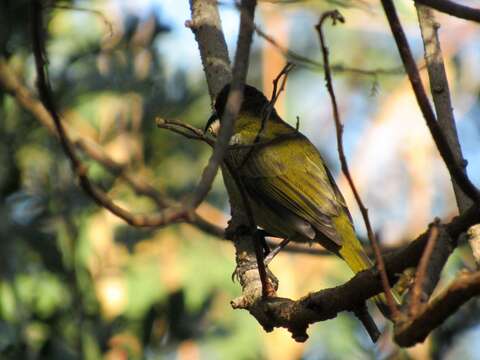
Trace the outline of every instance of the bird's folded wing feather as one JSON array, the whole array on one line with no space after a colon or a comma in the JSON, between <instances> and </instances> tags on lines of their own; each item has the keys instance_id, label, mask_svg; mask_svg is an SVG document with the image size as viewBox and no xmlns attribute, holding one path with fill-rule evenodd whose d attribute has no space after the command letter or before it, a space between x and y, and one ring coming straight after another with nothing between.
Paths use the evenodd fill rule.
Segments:
<instances>
[{"instance_id":1,"label":"bird's folded wing feather","mask_svg":"<svg viewBox=\"0 0 480 360\"><path fill-rule=\"evenodd\" d=\"M243 184L252 197L260 200L274 208L278 208L281 214L292 213L302 218L317 230L341 246L341 240L332 223L332 218L337 216L346 209L345 202L324 165L322 158L316 149L306 138L299 134L298 138L288 140L253 152L248 160L239 171Z\"/></svg>"}]
</instances>

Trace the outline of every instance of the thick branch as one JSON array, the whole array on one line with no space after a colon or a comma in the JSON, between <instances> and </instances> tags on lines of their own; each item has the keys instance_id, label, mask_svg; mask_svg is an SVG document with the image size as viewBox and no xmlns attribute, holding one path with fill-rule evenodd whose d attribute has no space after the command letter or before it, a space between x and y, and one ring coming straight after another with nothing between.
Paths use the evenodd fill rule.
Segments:
<instances>
[{"instance_id":1,"label":"thick branch","mask_svg":"<svg viewBox=\"0 0 480 360\"><path fill-rule=\"evenodd\" d=\"M430 7L441 12L460 18L477 22L480 22L480 9L458 4L452 1L446 0L414 0L416 3L425 5Z\"/></svg>"},{"instance_id":2,"label":"thick branch","mask_svg":"<svg viewBox=\"0 0 480 360\"><path fill-rule=\"evenodd\" d=\"M381 0L388 21L393 35L413 89L418 103L434 141L452 177L462 189L462 191L475 201L480 201L480 196L478 190L475 186L465 174L462 167L456 162L455 157L437 121L434 113L427 96L405 35L400 23L392 0Z\"/></svg>"},{"instance_id":3,"label":"thick branch","mask_svg":"<svg viewBox=\"0 0 480 360\"><path fill-rule=\"evenodd\" d=\"M207 81L210 96L213 101L224 85L231 81L232 75L225 38L224 38L216 0L190 0L190 5L192 20L186 23L186 26L190 27L195 36L199 48L203 66Z\"/></svg>"},{"instance_id":4,"label":"thick branch","mask_svg":"<svg viewBox=\"0 0 480 360\"><path fill-rule=\"evenodd\" d=\"M424 46L425 52L425 57L430 84L431 92L435 108L439 126L445 136L457 164L465 171L466 162L463 158L456 127L455 122L447 77L443 60L442 52L438 35L439 24L435 22L433 11L429 8L420 4L416 4L418 17ZM472 201L463 193L459 185L452 178L453 187L458 207L461 212L467 209L472 205Z\"/></svg>"},{"instance_id":5,"label":"thick branch","mask_svg":"<svg viewBox=\"0 0 480 360\"><path fill-rule=\"evenodd\" d=\"M296 341L304 341L308 338L306 331L310 324L334 318L339 312L350 311L359 306L368 299L383 291L383 286L376 268L358 273L350 280L342 285L312 293L296 301L284 298L272 298L262 301L242 297L241 301L233 302L235 307L248 309L266 329L270 330L276 327L283 327L288 329ZM404 248L384 256L387 273L392 284L398 280L398 276L407 268L416 267L421 258L429 238L429 232L427 231ZM452 248L456 246L458 237L472 225L480 221L480 207L472 207L468 211L452 220L449 224L445 225L445 229ZM436 327L432 326L429 331Z\"/></svg>"}]
</instances>

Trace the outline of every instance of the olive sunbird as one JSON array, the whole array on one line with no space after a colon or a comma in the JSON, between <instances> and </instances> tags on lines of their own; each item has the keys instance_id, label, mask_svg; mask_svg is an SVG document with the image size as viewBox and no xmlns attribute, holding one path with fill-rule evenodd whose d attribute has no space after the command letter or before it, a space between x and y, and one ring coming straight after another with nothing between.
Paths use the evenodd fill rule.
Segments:
<instances>
[{"instance_id":1,"label":"olive sunbird","mask_svg":"<svg viewBox=\"0 0 480 360\"><path fill-rule=\"evenodd\" d=\"M235 121L229 149L224 159L235 171L247 195L256 225L263 229L270 235L296 242L317 242L344 260L355 274L369 268L373 265L355 234L351 216L345 201L330 172L316 147L300 132L282 120L263 93L251 86L245 85L242 105ZM230 89L230 85L226 85L217 96L215 103L215 112L206 124L205 130L209 129L217 136L218 126L211 126L222 118ZM388 316L383 294L373 298L382 312Z\"/></svg>"}]
</instances>

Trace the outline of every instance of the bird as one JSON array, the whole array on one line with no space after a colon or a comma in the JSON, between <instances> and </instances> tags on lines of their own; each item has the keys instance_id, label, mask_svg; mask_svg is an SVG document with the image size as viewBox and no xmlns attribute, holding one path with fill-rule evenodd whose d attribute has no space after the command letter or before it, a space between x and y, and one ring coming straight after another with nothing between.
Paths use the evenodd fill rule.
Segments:
<instances>
[{"instance_id":1,"label":"bird","mask_svg":"<svg viewBox=\"0 0 480 360\"><path fill-rule=\"evenodd\" d=\"M354 274L372 267L372 263L356 235L352 218L344 198L332 175L319 151L306 136L283 120L263 93L251 85L245 84L243 94L243 100L235 122L232 136L224 160L235 173L234 175L245 190L256 226L264 230L267 234L290 241L305 243L318 243L345 261ZM215 111L207 122L205 129L217 134L220 122L224 113L230 88L228 83L217 95L214 105ZM383 295L374 299L384 315L388 312Z\"/></svg>"}]
</instances>

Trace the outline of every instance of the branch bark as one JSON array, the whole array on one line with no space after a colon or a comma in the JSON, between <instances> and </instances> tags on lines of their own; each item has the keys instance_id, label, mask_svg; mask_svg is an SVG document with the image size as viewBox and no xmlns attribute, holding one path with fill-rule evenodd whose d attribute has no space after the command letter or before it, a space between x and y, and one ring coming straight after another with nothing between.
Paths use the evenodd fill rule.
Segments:
<instances>
[{"instance_id":1,"label":"branch bark","mask_svg":"<svg viewBox=\"0 0 480 360\"><path fill-rule=\"evenodd\" d=\"M234 307L248 309L253 316L261 323L266 330L271 330L275 327L283 327L289 330L296 341L305 341L308 337L306 331L309 325L317 322L335 318L338 313L344 311L351 311L373 296L383 291L383 286L376 267L357 274L350 280L342 285L312 293L298 300L274 297L262 301L250 302L246 299L242 302L233 303ZM399 276L405 269L417 266L423 254L429 238L428 230L407 246L390 254L385 255L385 262L387 274L392 285L397 281ZM463 214L457 217L444 227L447 234L448 244L452 249L456 247L458 237L472 225L480 220L480 207L474 206ZM456 304L455 299L450 299L457 297L457 292L448 292L442 299L433 301L442 304ZM427 321L423 327L422 334L429 333L441 323L433 322L429 325ZM476 283L468 282L465 287L463 294L475 293ZM439 318L445 319L454 312L447 311L440 314ZM429 310L426 318L431 318L436 311ZM409 318L401 319L397 324L404 325ZM462 304L473 296L473 294L462 302ZM432 309L437 309L439 305L435 305ZM423 310L419 314L424 317Z\"/></svg>"},{"instance_id":2,"label":"branch bark","mask_svg":"<svg viewBox=\"0 0 480 360\"><path fill-rule=\"evenodd\" d=\"M414 0L416 4L422 4L441 12L460 18L471 21L480 22L480 9L458 4L452 1L446 0Z\"/></svg>"},{"instance_id":3,"label":"branch bark","mask_svg":"<svg viewBox=\"0 0 480 360\"><path fill-rule=\"evenodd\" d=\"M384 261L376 238L369 219L368 212L362 201L351 176L343 147L343 124L341 123L336 98L333 87L329 63L328 48L326 47L322 29L322 24L328 17L332 18L334 26L336 21L345 22L343 17L336 9L335 11L327 12L322 15L316 27L320 42L323 57L325 78L326 86L329 93L332 105L334 122L335 123L337 144L340 162L342 171L347 179L363 218L369 239L371 245L375 256L376 264L378 270L381 278L390 314L393 319L398 318L399 312L392 294L385 269Z\"/></svg>"},{"instance_id":4,"label":"branch bark","mask_svg":"<svg viewBox=\"0 0 480 360\"><path fill-rule=\"evenodd\" d=\"M480 196L478 190L475 186L465 174L462 167L458 165L443 132L438 123L425 91L417 68L404 32L397 15L395 7L392 0L381 0L383 7L393 35L397 44L398 49L406 70L418 103L437 148L447 167L450 174L462 189L463 192L476 202L480 202Z\"/></svg>"},{"instance_id":5,"label":"branch bark","mask_svg":"<svg viewBox=\"0 0 480 360\"><path fill-rule=\"evenodd\" d=\"M429 7L416 3L417 12L425 51L424 55L427 67L430 84L430 88L435 108L439 126L442 131L451 150L456 163L466 172L466 161L463 157L458 137L448 83L438 34L438 30L440 26L435 20L433 12ZM471 199L464 193L454 178L452 178L452 183L459 211L462 212L469 208L473 203Z\"/></svg>"},{"instance_id":6,"label":"branch bark","mask_svg":"<svg viewBox=\"0 0 480 360\"><path fill-rule=\"evenodd\" d=\"M226 105L226 110L223 115L219 132L212 154L206 167L203 172L201 179L189 201L187 206L191 209L195 209L203 200L210 190L211 186L224 157L229 144L230 138L233 132L233 125L243 100L243 90L248 70L250 49L253 33L253 29L249 24L249 19L253 18L256 5L256 0L243 0L240 7L240 22L239 33L232 74L232 81Z\"/></svg>"},{"instance_id":7,"label":"branch bark","mask_svg":"<svg viewBox=\"0 0 480 360\"><path fill-rule=\"evenodd\" d=\"M423 308L418 315L397 327L395 330L395 340L397 344L403 347L408 347L424 341L431 331L442 324L447 318L456 312L458 308L474 297L480 295L480 271L473 273L463 273L459 275L453 283L430 303Z\"/></svg>"},{"instance_id":8,"label":"branch bark","mask_svg":"<svg viewBox=\"0 0 480 360\"><path fill-rule=\"evenodd\" d=\"M221 20L219 14L216 0L190 0L191 20L186 22L186 26L190 28L194 34L198 45L209 91L210 97L213 101L224 86L232 80L232 74L227 47L222 30Z\"/></svg>"}]
</instances>

